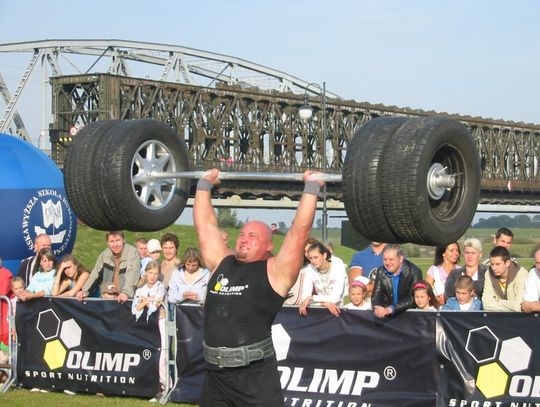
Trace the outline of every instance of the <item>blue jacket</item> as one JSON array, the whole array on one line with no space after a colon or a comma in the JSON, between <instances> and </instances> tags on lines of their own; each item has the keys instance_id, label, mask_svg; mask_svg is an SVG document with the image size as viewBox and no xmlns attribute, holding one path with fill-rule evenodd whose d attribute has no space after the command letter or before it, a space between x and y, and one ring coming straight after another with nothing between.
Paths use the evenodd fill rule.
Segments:
<instances>
[{"instance_id":1,"label":"blue jacket","mask_svg":"<svg viewBox=\"0 0 540 407\"><path fill-rule=\"evenodd\" d=\"M458 302L456 297L452 297L448 299L448 301L442 306L441 310L444 311L461 311L459 302ZM483 308L482 303L478 298L474 297L473 296L471 308L467 311L475 311L482 310Z\"/></svg>"}]
</instances>

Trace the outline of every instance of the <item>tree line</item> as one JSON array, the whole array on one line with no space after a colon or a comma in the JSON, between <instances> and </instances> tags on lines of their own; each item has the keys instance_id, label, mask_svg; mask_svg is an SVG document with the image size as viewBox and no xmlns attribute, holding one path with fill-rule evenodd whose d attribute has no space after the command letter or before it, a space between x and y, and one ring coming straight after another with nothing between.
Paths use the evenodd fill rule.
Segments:
<instances>
[{"instance_id":1,"label":"tree line","mask_svg":"<svg viewBox=\"0 0 540 407\"><path fill-rule=\"evenodd\" d=\"M493 216L486 218L482 218L476 223L471 226L474 228L497 228L501 227L516 228L536 228L540 227L540 215L529 216L529 215L522 214L511 217L507 215L503 215Z\"/></svg>"}]
</instances>

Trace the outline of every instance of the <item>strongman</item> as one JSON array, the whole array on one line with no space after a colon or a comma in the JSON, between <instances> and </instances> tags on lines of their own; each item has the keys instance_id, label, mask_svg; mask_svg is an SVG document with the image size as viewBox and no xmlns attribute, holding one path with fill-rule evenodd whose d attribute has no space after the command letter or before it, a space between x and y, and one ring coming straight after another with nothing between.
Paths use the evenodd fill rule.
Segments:
<instances>
[{"instance_id":1,"label":"strongman","mask_svg":"<svg viewBox=\"0 0 540 407\"><path fill-rule=\"evenodd\" d=\"M273 255L272 233L268 225L258 221L245 223L238 237L234 251L228 248L223 239L211 201L211 188L219 183L219 170L213 169L205 173L198 183L193 209L194 223L205 264L212 273L208 288L205 306L204 356L206 365L206 373L200 407L243 406L275 407L284 405L275 354L271 338L271 326L289 291L297 279L304 255L304 244L310 233L314 218L319 190L323 183L313 171L304 172L304 190L297 209L294 221L278 253Z\"/></svg>"}]
</instances>

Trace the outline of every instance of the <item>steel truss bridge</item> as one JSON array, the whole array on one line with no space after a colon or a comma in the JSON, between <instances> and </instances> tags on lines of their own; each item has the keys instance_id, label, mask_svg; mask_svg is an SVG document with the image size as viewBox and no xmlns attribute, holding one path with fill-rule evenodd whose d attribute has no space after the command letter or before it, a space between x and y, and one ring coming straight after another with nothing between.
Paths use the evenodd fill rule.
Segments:
<instances>
[{"instance_id":1,"label":"steel truss bridge","mask_svg":"<svg viewBox=\"0 0 540 407\"><path fill-rule=\"evenodd\" d=\"M0 61L3 53L26 53L30 57L16 89L11 95L0 71L0 90L5 102L5 110L0 119L0 130L28 137L22 118L16 110L24 90L37 64L41 66L43 84L49 88L50 95L42 109L51 113L48 132L52 146L52 157L61 167L65 152L77 128L95 120L152 118L169 123L187 144L193 169L219 168L230 171L269 172L302 172L307 168L323 170L330 173L341 173L348 142L357 128L373 118L384 115L401 116L447 115L464 123L474 135L482 161L481 204L531 205L537 209L540 204L540 125L440 113L344 100L320 87L285 73L238 58L179 46L115 40L46 40L26 43L0 44ZM299 186L292 183L257 183L246 181L227 182L219 191L222 197L237 195L243 198L279 199L285 197L293 199L298 196ZM304 102L304 95L314 109L313 119L307 121L300 119L297 111ZM328 197L337 201L341 199L340 185L328 185Z\"/></svg>"}]
</instances>

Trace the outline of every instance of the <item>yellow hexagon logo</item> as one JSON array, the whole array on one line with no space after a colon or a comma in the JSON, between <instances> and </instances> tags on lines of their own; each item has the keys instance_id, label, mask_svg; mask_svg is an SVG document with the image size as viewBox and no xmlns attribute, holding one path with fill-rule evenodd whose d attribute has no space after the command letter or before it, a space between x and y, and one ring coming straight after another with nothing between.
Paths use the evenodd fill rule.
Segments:
<instances>
[{"instance_id":1,"label":"yellow hexagon logo","mask_svg":"<svg viewBox=\"0 0 540 407\"><path fill-rule=\"evenodd\" d=\"M57 339L46 344L44 354L44 359L50 369L53 370L62 367L64 363L66 356L67 352L61 342Z\"/></svg>"},{"instance_id":2,"label":"yellow hexagon logo","mask_svg":"<svg viewBox=\"0 0 540 407\"><path fill-rule=\"evenodd\" d=\"M480 367L478 371L477 381L476 385L486 398L490 398L504 395L509 376L506 373L498 363L494 362Z\"/></svg>"}]
</instances>

